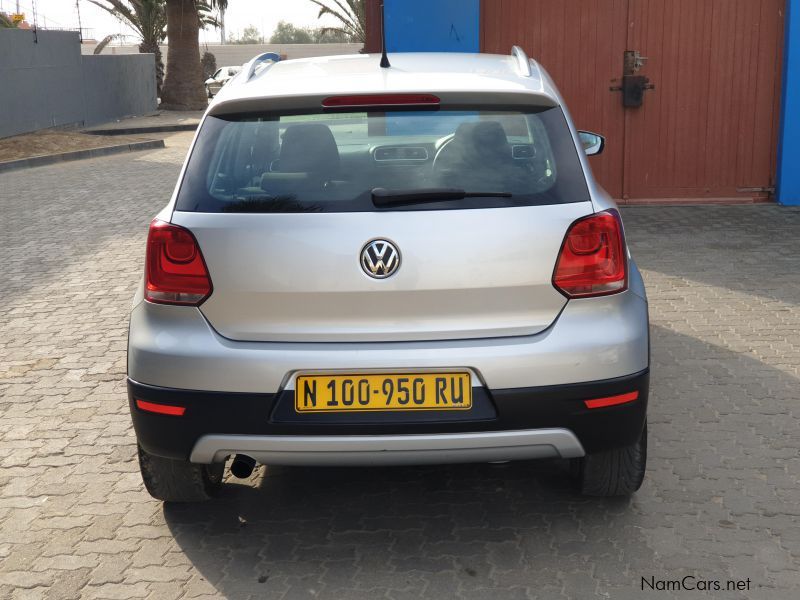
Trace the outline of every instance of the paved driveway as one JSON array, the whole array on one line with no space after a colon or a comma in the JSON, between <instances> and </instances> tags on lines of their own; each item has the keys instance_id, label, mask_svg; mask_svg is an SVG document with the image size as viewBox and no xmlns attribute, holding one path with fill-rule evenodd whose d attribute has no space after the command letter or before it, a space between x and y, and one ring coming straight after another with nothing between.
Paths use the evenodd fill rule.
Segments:
<instances>
[{"instance_id":1,"label":"paved driveway","mask_svg":"<svg viewBox=\"0 0 800 600\"><path fill-rule=\"evenodd\" d=\"M635 208L624 210L633 250L644 272L652 302L653 362L649 471L643 489L630 500L589 500L572 495L560 463L351 470L273 469L246 482L230 482L219 501L198 507L163 507L143 492L136 464L124 388L127 310L141 268L147 223L169 196L189 136L177 135L164 150L0 174L0 598L308 598L372 599L463 598L788 598L800 595L800 426L800 211L775 207ZM688 575L703 580L749 580L750 592L651 592L642 578L658 589Z\"/></svg>"}]
</instances>

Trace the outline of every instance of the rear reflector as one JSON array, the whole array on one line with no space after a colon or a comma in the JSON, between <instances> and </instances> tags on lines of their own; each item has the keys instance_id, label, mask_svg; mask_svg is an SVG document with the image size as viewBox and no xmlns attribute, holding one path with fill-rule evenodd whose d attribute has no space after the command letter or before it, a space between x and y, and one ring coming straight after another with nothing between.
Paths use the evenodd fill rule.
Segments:
<instances>
[{"instance_id":1,"label":"rear reflector","mask_svg":"<svg viewBox=\"0 0 800 600\"><path fill-rule=\"evenodd\" d=\"M585 400L585 404L587 408L592 409L607 407L632 402L638 399L639 395L638 390L633 392L609 397L589 400Z\"/></svg>"},{"instance_id":2,"label":"rear reflector","mask_svg":"<svg viewBox=\"0 0 800 600\"><path fill-rule=\"evenodd\" d=\"M568 298L576 298L607 295L621 292L627 290L627 258L620 215L615 211L605 211L580 219L571 225L564 239L553 276L553 285Z\"/></svg>"},{"instance_id":3,"label":"rear reflector","mask_svg":"<svg viewBox=\"0 0 800 600\"><path fill-rule=\"evenodd\" d=\"M322 105L325 108L371 107L404 106L426 106L433 105L438 106L440 103L440 98L431 94L378 94L376 95L362 95L340 96L329 97L323 100Z\"/></svg>"},{"instance_id":4,"label":"rear reflector","mask_svg":"<svg viewBox=\"0 0 800 600\"><path fill-rule=\"evenodd\" d=\"M145 263L145 299L153 303L197 306L211 294L212 286L209 274L199 246L191 232L184 228L155 219L150 226Z\"/></svg>"},{"instance_id":5,"label":"rear reflector","mask_svg":"<svg viewBox=\"0 0 800 600\"><path fill-rule=\"evenodd\" d=\"M136 399L136 405L141 410L154 413L175 416L183 416L186 410L185 407L153 403L138 399Z\"/></svg>"}]
</instances>

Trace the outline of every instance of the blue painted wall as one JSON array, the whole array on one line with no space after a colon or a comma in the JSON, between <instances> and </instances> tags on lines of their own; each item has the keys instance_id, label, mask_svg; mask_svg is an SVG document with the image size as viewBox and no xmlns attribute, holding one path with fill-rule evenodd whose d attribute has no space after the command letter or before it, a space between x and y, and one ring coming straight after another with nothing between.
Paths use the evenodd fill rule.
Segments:
<instances>
[{"instance_id":1,"label":"blue painted wall","mask_svg":"<svg viewBox=\"0 0 800 600\"><path fill-rule=\"evenodd\" d=\"M385 0L387 48L389 52L480 52L480 0Z\"/></svg>"},{"instance_id":2,"label":"blue painted wall","mask_svg":"<svg viewBox=\"0 0 800 600\"><path fill-rule=\"evenodd\" d=\"M781 204L800 205L800 0L787 0L786 9L786 40L784 54L784 70L780 145L778 151L777 198Z\"/></svg>"}]
</instances>

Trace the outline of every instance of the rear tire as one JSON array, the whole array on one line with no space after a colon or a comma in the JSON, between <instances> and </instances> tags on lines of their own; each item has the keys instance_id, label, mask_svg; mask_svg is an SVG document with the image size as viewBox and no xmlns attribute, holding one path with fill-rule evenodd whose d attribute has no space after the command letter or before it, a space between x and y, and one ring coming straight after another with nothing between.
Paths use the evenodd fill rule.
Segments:
<instances>
[{"instance_id":1,"label":"rear tire","mask_svg":"<svg viewBox=\"0 0 800 600\"><path fill-rule=\"evenodd\" d=\"M138 445L138 453L140 469L143 481L147 490L153 498L167 502L184 503L205 501L216 495L221 488L224 470L224 463L207 465L197 464L186 461L165 458L149 454Z\"/></svg>"},{"instance_id":2,"label":"rear tire","mask_svg":"<svg viewBox=\"0 0 800 600\"><path fill-rule=\"evenodd\" d=\"M573 471L579 491L584 495L608 497L617 496L625 496L635 493L641 486L645 475L647 455L647 425L646 422L640 438L635 444L621 448L592 454L577 459L573 459L572 464Z\"/></svg>"}]
</instances>

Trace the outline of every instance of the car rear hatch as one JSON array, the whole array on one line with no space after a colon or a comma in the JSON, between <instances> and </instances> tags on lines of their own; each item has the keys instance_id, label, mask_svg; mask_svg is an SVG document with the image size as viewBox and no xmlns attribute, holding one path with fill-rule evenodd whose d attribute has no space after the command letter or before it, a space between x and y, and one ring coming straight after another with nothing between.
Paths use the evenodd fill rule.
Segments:
<instances>
[{"instance_id":1,"label":"car rear hatch","mask_svg":"<svg viewBox=\"0 0 800 600\"><path fill-rule=\"evenodd\" d=\"M461 339L531 335L549 328L568 300L552 285L553 270L567 229L577 219L593 212L583 172L562 110L555 106L510 110L439 110L340 108L332 113L208 116L186 171L171 222L193 231L204 256L214 289L200 309L215 330L230 340L269 342L344 342ZM392 243L399 253L399 266L390 277L376 279L363 264L362 251L374 239ZM431 202L429 197L382 206L375 199L375 191L463 188L475 197Z\"/></svg>"},{"instance_id":2,"label":"car rear hatch","mask_svg":"<svg viewBox=\"0 0 800 600\"><path fill-rule=\"evenodd\" d=\"M377 213L233 215L223 214L175 213L173 222L191 229L200 244L213 284L213 293L200 309L219 334L234 340L320 342L461 339L535 334L547 328L558 316L567 299L552 286L552 274L564 234L572 221L593 211L590 202L561 205L457 211ZM392 241L400 253L401 264L394 275L385 279L372 279L362 267L360 257L366 242L378 238Z\"/></svg>"}]
</instances>

